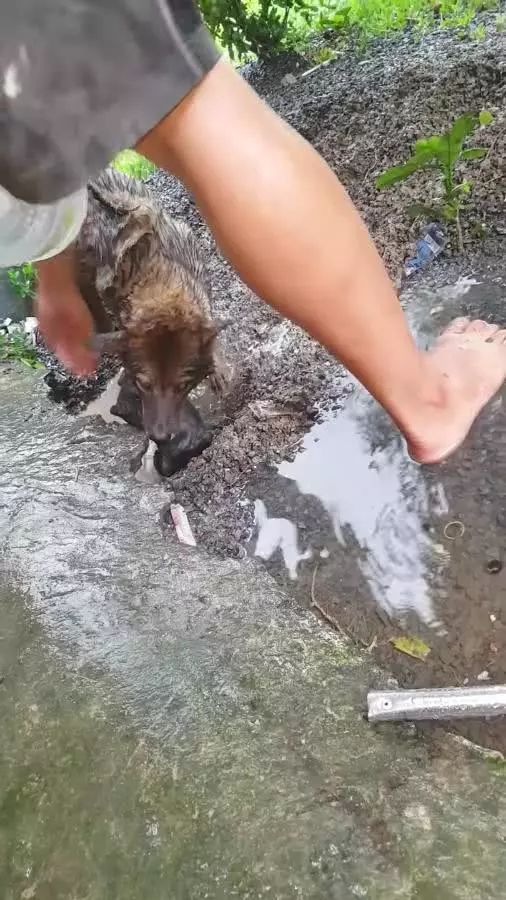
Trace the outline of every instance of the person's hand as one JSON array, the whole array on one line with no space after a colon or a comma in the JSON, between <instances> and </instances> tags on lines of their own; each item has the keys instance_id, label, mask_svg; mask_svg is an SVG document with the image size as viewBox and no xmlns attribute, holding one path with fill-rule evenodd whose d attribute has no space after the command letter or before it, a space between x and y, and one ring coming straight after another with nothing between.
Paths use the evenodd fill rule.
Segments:
<instances>
[{"instance_id":1,"label":"person's hand","mask_svg":"<svg viewBox=\"0 0 506 900\"><path fill-rule=\"evenodd\" d=\"M38 288L35 306L35 312L41 333L47 345L56 355L66 368L76 375L81 376L89 374L95 370L97 362L96 354L92 350L92 339L94 331L93 319L87 306L80 293L75 281L72 255L70 251L66 251L57 257L38 263Z\"/></svg>"}]
</instances>

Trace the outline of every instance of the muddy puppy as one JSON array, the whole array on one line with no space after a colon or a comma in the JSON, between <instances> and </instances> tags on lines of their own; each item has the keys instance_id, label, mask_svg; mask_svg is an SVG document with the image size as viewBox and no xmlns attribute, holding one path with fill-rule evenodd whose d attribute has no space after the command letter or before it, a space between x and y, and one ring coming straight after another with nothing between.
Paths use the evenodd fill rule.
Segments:
<instances>
[{"instance_id":1,"label":"muddy puppy","mask_svg":"<svg viewBox=\"0 0 506 900\"><path fill-rule=\"evenodd\" d=\"M101 332L97 337L97 348L119 357L140 398L142 426L148 437L159 444L170 441L175 436L187 435L198 426L195 416L189 413L188 394L208 377L216 394L222 394L227 384L226 370L218 345L218 333L225 325L212 317L207 273L199 249L189 228L168 215L145 184L108 169L89 185L88 214L78 240L79 286Z\"/></svg>"},{"instance_id":2,"label":"muddy puppy","mask_svg":"<svg viewBox=\"0 0 506 900\"><path fill-rule=\"evenodd\" d=\"M164 477L169 477L186 466L192 458L201 454L212 442L212 431L205 426L199 413L187 397L183 403L181 413L181 431L166 441L151 442L147 436L141 451L131 460L131 470L138 473L142 468L145 456L149 450L150 444L154 443L153 463L157 472ZM138 391L127 373L123 372L118 380L119 392L116 402L110 409L111 414L122 418L129 424L139 429L143 428L141 399Z\"/></svg>"}]
</instances>

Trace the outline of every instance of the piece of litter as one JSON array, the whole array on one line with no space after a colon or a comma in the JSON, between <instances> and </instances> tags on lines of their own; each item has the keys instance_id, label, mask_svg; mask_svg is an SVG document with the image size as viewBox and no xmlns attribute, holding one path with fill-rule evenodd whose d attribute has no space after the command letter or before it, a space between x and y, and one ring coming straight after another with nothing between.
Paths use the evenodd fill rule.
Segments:
<instances>
[{"instance_id":1,"label":"piece of litter","mask_svg":"<svg viewBox=\"0 0 506 900\"><path fill-rule=\"evenodd\" d=\"M496 622L497 618L494 614L490 614L490 616L489 617L491 622L494 623Z\"/></svg>"},{"instance_id":2,"label":"piece of litter","mask_svg":"<svg viewBox=\"0 0 506 900\"><path fill-rule=\"evenodd\" d=\"M448 719L504 716L506 712L506 685L490 685L465 688L442 688L390 691L370 691L367 696L368 708L368 718L370 722L390 721L443 720Z\"/></svg>"},{"instance_id":3,"label":"piece of litter","mask_svg":"<svg viewBox=\"0 0 506 900\"><path fill-rule=\"evenodd\" d=\"M400 652L413 658L424 661L430 652L430 648L425 642L420 639L411 637L401 637L397 638L391 638L390 642L395 649Z\"/></svg>"},{"instance_id":4,"label":"piece of litter","mask_svg":"<svg viewBox=\"0 0 506 900\"><path fill-rule=\"evenodd\" d=\"M425 229L422 235L417 241L414 255L406 260L404 264L404 271L407 277L411 277L416 272L424 268L440 254L444 249L447 243L447 237L442 227L437 223L431 223Z\"/></svg>"},{"instance_id":5,"label":"piece of litter","mask_svg":"<svg viewBox=\"0 0 506 900\"><path fill-rule=\"evenodd\" d=\"M455 540L463 536L465 532L465 527L462 522L457 520L453 520L445 525L444 532L445 537L449 540Z\"/></svg>"},{"instance_id":6,"label":"piece of litter","mask_svg":"<svg viewBox=\"0 0 506 900\"><path fill-rule=\"evenodd\" d=\"M480 681L485 681L489 680L489 673L486 669L477 675L477 680Z\"/></svg>"},{"instance_id":7,"label":"piece of litter","mask_svg":"<svg viewBox=\"0 0 506 900\"><path fill-rule=\"evenodd\" d=\"M24 321L23 325L23 329L26 335L30 337L33 345L36 346L36 335L38 324L38 319L32 316L28 316Z\"/></svg>"},{"instance_id":8,"label":"piece of litter","mask_svg":"<svg viewBox=\"0 0 506 900\"><path fill-rule=\"evenodd\" d=\"M249 408L257 419L268 419L293 415L292 411L287 408L268 400L259 400L248 403Z\"/></svg>"},{"instance_id":9,"label":"piece of litter","mask_svg":"<svg viewBox=\"0 0 506 900\"><path fill-rule=\"evenodd\" d=\"M322 559L326 559L329 558L330 553L328 549L325 546L320 552L320 556Z\"/></svg>"},{"instance_id":10,"label":"piece of litter","mask_svg":"<svg viewBox=\"0 0 506 900\"><path fill-rule=\"evenodd\" d=\"M196 547L197 545L185 510L181 504L171 504L170 507L171 518L175 527L177 536L180 542L186 545Z\"/></svg>"},{"instance_id":11,"label":"piece of litter","mask_svg":"<svg viewBox=\"0 0 506 900\"><path fill-rule=\"evenodd\" d=\"M141 464L139 468L135 473L135 479L141 483L148 484L156 484L161 482L162 478L160 474L157 470L154 463L154 456L158 447L155 442L150 440L141 461Z\"/></svg>"}]
</instances>

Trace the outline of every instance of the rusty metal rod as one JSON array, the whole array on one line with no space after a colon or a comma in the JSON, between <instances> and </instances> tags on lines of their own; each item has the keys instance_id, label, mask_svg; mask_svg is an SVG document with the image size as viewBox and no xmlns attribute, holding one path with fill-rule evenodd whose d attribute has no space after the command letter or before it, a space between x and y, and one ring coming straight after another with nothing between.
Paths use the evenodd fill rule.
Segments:
<instances>
[{"instance_id":1,"label":"rusty metal rod","mask_svg":"<svg viewBox=\"0 0 506 900\"><path fill-rule=\"evenodd\" d=\"M368 721L373 722L409 720L413 721L428 720L445 720L463 718L493 717L506 715L506 685L493 685L472 687L401 690L370 691L367 696L368 708Z\"/></svg>"}]
</instances>

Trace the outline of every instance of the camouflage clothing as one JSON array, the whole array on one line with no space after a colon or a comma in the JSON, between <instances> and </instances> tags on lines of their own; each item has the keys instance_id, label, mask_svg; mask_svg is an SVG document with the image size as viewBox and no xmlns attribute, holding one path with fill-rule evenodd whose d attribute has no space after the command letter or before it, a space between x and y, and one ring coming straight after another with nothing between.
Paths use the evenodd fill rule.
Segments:
<instances>
[{"instance_id":1,"label":"camouflage clothing","mask_svg":"<svg viewBox=\"0 0 506 900\"><path fill-rule=\"evenodd\" d=\"M103 167L119 149L131 146L165 116L218 60L216 50L191 0L6 0L0 4L0 184L12 195L29 203L48 203L72 193Z\"/></svg>"}]
</instances>

